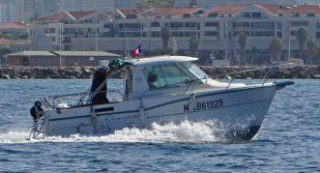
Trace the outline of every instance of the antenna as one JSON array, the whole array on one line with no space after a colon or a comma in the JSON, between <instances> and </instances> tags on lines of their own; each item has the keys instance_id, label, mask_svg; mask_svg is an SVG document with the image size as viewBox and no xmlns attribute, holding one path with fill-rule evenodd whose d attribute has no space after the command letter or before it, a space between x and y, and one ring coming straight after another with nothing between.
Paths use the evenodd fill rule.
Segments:
<instances>
[{"instance_id":1,"label":"antenna","mask_svg":"<svg viewBox=\"0 0 320 173\"><path fill-rule=\"evenodd\" d=\"M131 57L130 56L129 49L128 37L127 36L126 23L122 23L124 27L125 37L125 43L126 41L125 46L125 53L127 58ZM119 9L116 9L116 11L122 18L126 19L125 13L124 15Z\"/></svg>"}]
</instances>

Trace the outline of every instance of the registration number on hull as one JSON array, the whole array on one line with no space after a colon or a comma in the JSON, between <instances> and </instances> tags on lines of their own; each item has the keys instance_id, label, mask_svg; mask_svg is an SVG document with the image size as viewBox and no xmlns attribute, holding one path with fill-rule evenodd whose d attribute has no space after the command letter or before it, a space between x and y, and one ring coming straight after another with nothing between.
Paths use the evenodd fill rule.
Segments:
<instances>
[{"instance_id":1,"label":"registration number on hull","mask_svg":"<svg viewBox=\"0 0 320 173\"><path fill-rule=\"evenodd\" d=\"M220 108L224 106L224 102L223 99L219 99L217 100L213 100L201 102L197 102L193 105L196 105L193 107L193 111L198 111L211 109L215 109ZM185 104L184 107L184 112L190 112L190 108L189 104Z\"/></svg>"}]
</instances>

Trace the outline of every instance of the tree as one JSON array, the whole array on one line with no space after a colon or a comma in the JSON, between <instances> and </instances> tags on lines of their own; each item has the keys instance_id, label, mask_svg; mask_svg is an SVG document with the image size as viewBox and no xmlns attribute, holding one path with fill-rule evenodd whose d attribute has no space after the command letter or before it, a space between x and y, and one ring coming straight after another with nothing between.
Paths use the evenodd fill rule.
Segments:
<instances>
[{"instance_id":1,"label":"tree","mask_svg":"<svg viewBox=\"0 0 320 173\"><path fill-rule=\"evenodd\" d=\"M272 61L279 61L280 59L280 57L282 52L283 46L281 42L278 38L274 38L274 40L273 38L269 45L270 55Z\"/></svg>"},{"instance_id":2,"label":"tree","mask_svg":"<svg viewBox=\"0 0 320 173\"><path fill-rule=\"evenodd\" d=\"M240 33L238 36L239 51L240 57L240 65L244 65L245 63L245 50L247 39L247 35L244 33Z\"/></svg>"},{"instance_id":3,"label":"tree","mask_svg":"<svg viewBox=\"0 0 320 173\"><path fill-rule=\"evenodd\" d=\"M198 47L199 47L200 40L197 36L193 36L189 41L189 48L193 56L197 56Z\"/></svg>"},{"instance_id":4,"label":"tree","mask_svg":"<svg viewBox=\"0 0 320 173\"><path fill-rule=\"evenodd\" d=\"M308 64L309 63L315 62L315 58L316 58L319 52L319 48L314 40L309 40L307 43L308 60Z\"/></svg>"},{"instance_id":5,"label":"tree","mask_svg":"<svg viewBox=\"0 0 320 173\"><path fill-rule=\"evenodd\" d=\"M171 35L170 31L168 27L162 27L161 32L161 36L163 44L163 48L166 52L168 48L168 44L171 37Z\"/></svg>"},{"instance_id":6,"label":"tree","mask_svg":"<svg viewBox=\"0 0 320 173\"><path fill-rule=\"evenodd\" d=\"M308 39L308 33L305 27L300 28L298 29L296 37L298 41L299 50L301 58L304 58L302 57L304 49Z\"/></svg>"},{"instance_id":7,"label":"tree","mask_svg":"<svg viewBox=\"0 0 320 173\"><path fill-rule=\"evenodd\" d=\"M149 9L150 8L174 8L175 4L175 0L139 0L141 1L137 4L137 8Z\"/></svg>"}]
</instances>

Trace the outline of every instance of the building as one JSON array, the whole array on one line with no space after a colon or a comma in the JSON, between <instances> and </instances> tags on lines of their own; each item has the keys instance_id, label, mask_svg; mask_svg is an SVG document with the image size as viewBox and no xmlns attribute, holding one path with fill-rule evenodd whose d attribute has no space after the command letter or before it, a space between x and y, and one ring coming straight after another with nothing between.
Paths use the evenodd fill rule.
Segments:
<instances>
[{"instance_id":1,"label":"building","mask_svg":"<svg viewBox=\"0 0 320 173\"><path fill-rule=\"evenodd\" d=\"M15 21L16 20L14 12L14 1L10 0L1 0L0 3L0 24L4 24L11 21Z\"/></svg>"},{"instance_id":2,"label":"building","mask_svg":"<svg viewBox=\"0 0 320 173\"><path fill-rule=\"evenodd\" d=\"M8 22L15 21L24 21L33 20L37 18L49 16L60 12L67 11L113 11L117 8L135 8L140 0L0 0L0 24L4 24Z\"/></svg>"},{"instance_id":3,"label":"building","mask_svg":"<svg viewBox=\"0 0 320 173\"><path fill-rule=\"evenodd\" d=\"M28 24L21 22L10 22L3 25L0 25L0 38L2 41L1 46L7 47L8 48L13 51L18 51L27 49L30 44L30 42L28 32Z\"/></svg>"},{"instance_id":4,"label":"building","mask_svg":"<svg viewBox=\"0 0 320 173\"><path fill-rule=\"evenodd\" d=\"M14 0L15 6L14 10L13 8L15 14L15 18L20 21L36 20L37 19L41 17L51 15L60 12L60 1L58 0Z\"/></svg>"},{"instance_id":5,"label":"building","mask_svg":"<svg viewBox=\"0 0 320 173\"><path fill-rule=\"evenodd\" d=\"M9 65L26 66L59 66L59 59L57 56L50 52L44 51L24 51L22 52L14 53L6 55L5 56L5 65Z\"/></svg>"},{"instance_id":6,"label":"building","mask_svg":"<svg viewBox=\"0 0 320 173\"><path fill-rule=\"evenodd\" d=\"M142 0L115 0L115 7L118 8L136 8L138 3Z\"/></svg>"},{"instance_id":7,"label":"building","mask_svg":"<svg viewBox=\"0 0 320 173\"><path fill-rule=\"evenodd\" d=\"M5 65L26 66L96 66L100 65L101 61L111 61L120 56L118 55L107 52L97 51L23 51L21 52L9 54L5 56L6 58Z\"/></svg>"},{"instance_id":8,"label":"building","mask_svg":"<svg viewBox=\"0 0 320 173\"><path fill-rule=\"evenodd\" d=\"M187 54L190 50L189 40L193 37L198 37L200 40L198 50L198 55L203 63L208 63L213 56L219 59L225 59L235 61L239 60L239 50L238 37L240 33L244 33L247 37L245 49L247 61L251 63L263 63L270 62L270 54L269 47L272 40L277 38L281 41L282 47L281 59L286 60L289 58L299 58L303 55L299 50L299 44L296 36L298 29L303 28L307 29L309 40L314 40L319 46L320 40L320 8L316 5L303 5L287 7L279 5L250 4L252 5L231 5L219 6L206 10L199 8L167 8L159 9L155 8L146 10L140 9L119 9L116 13L98 12L67 12L58 14L45 19L36 25L37 28L42 28L55 44L55 50L99 50L115 52L121 54L130 50L135 49L138 44L142 42L144 52L158 51L163 49L161 33L162 28L167 27L171 33L171 38L169 42L169 48L172 48L176 42L178 53ZM288 49L290 49L290 56Z\"/></svg>"},{"instance_id":9,"label":"building","mask_svg":"<svg viewBox=\"0 0 320 173\"><path fill-rule=\"evenodd\" d=\"M77 11L114 11L115 7L115 1L117 0L76 0L75 7L76 10L77 8Z\"/></svg>"},{"instance_id":10,"label":"building","mask_svg":"<svg viewBox=\"0 0 320 173\"><path fill-rule=\"evenodd\" d=\"M269 4L282 5L286 6L291 5L302 5L306 4L311 5L315 5L319 4L319 1L317 0L289 0L291 1L285 0L175 0L176 4L176 7L181 8L186 8L190 7L190 5L195 3L196 5L197 3L198 7L206 9L212 8L217 6L226 5L241 5L260 4L265 4L265 5Z\"/></svg>"}]
</instances>

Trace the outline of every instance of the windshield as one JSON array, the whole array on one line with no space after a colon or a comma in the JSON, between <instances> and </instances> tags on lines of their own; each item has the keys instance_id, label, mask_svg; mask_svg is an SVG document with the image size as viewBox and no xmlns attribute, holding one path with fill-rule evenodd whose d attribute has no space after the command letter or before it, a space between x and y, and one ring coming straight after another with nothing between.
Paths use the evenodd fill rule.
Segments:
<instances>
[{"instance_id":1,"label":"windshield","mask_svg":"<svg viewBox=\"0 0 320 173\"><path fill-rule=\"evenodd\" d=\"M195 76L199 79L205 79L209 78L207 74L200 69L200 67L190 62L183 62L182 64Z\"/></svg>"},{"instance_id":2,"label":"windshield","mask_svg":"<svg viewBox=\"0 0 320 173\"><path fill-rule=\"evenodd\" d=\"M171 64L164 64L149 66L144 67L143 70L144 75L148 83L149 87L151 90L156 89L169 87L186 86L191 84L189 83L201 83L201 82L198 77L189 71L189 67L186 67L184 63L173 63Z\"/></svg>"}]
</instances>

